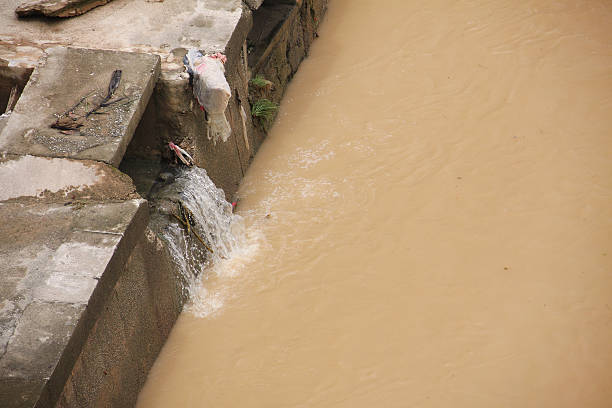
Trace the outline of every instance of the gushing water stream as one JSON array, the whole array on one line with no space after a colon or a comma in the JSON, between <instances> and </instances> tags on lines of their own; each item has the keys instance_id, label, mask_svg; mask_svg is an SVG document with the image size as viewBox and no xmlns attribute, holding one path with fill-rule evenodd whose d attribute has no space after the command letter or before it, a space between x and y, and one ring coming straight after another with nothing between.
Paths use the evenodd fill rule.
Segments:
<instances>
[{"instance_id":1,"label":"gushing water stream","mask_svg":"<svg viewBox=\"0 0 612 408\"><path fill-rule=\"evenodd\" d=\"M164 222L160 237L167 243L172 258L182 273L183 287L192 301L188 307L202 314L207 314L217 309L223 303L218 299L210 295L203 284L211 277L211 273L220 272L223 265L231 264L233 259L239 258L241 249L246 246L242 242L247 235L242 218L238 215L234 215L232 205L226 201L223 191L215 186L204 169L196 167L184 167L176 176L173 183L168 185L156 194L157 199L165 199L186 209L192 225L193 232L188 231L185 225L175 218L170 223ZM163 215L164 221L176 211L172 208Z\"/></svg>"}]
</instances>

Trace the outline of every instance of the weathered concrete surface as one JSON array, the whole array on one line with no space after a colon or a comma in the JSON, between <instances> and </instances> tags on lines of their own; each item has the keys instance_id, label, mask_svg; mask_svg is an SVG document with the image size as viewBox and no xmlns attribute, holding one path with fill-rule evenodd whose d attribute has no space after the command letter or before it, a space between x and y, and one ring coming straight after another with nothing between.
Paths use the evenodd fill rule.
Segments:
<instances>
[{"instance_id":1,"label":"weathered concrete surface","mask_svg":"<svg viewBox=\"0 0 612 408\"><path fill-rule=\"evenodd\" d=\"M252 9L255 10L259 8L262 4L264 0L244 0L247 5Z\"/></svg>"},{"instance_id":2,"label":"weathered concrete surface","mask_svg":"<svg viewBox=\"0 0 612 408\"><path fill-rule=\"evenodd\" d=\"M74 189L77 185L80 190L100 182L99 173L95 167L82 162L55 158L44 158L32 156L25 156L0 163L0 185L4 188L0 189L0 201L26 196L39 196L44 192L53 193L68 189ZM22 178L24 174L28 175L27 179Z\"/></svg>"},{"instance_id":3,"label":"weathered concrete surface","mask_svg":"<svg viewBox=\"0 0 612 408\"><path fill-rule=\"evenodd\" d=\"M139 198L129 177L110 166L99 162L28 156L12 156L0 160L0 212L0 258L0 407L102 406L125 407L133 405L147 374L181 310L185 298L180 277L162 243L147 227L149 216L148 202ZM24 172L32 177L23 179Z\"/></svg>"},{"instance_id":4,"label":"weathered concrete surface","mask_svg":"<svg viewBox=\"0 0 612 408\"><path fill-rule=\"evenodd\" d=\"M2 161L0 165L0 181L9 189L4 191L0 205L0 278L0 407L32 406L38 399L41 391L51 383L63 384L69 375L76 356L108 295L107 287L113 287L137 240L142 238L148 214L146 201L136 198L130 179L104 164L91 162L76 162L66 159L53 159L22 157ZM49 179L65 178L63 185L51 185L41 190L39 181L15 177L15 171L24 166L37 169ZM107 194L109 188L114 191L116 202ZM33 186L21 188L17 184L29 184ZM103 197L107 200L102 202L93 201Z\"/></svg>"},{"instance_id":5,"label":"weathered concrete surface","mask_svg":"<svg viewBox=\"0 0 612 408\"><path fill-rule=\"evenodd\" d=\"M165 161L170 161L174 158L167 145L170 140L190 152L199 166L204 167L215 184L224 190L228 199L235 192L254 153L253 143L246 147L241 116L237 107L239 103L244 103L246 112L250 112L248 101L248 68L245 64L246 59L243 54L245 41L251 26L251 13L248 8L244 8L240 18L236 23L232 34L222 48L228 59L225 65L226 77L232 93L226 112L226 116L232 128L232 134L227 142L214 143L206 137L207 127L204 113L198 108L188 79L180 62L186 50L182 49L175 50L164 60L172 62L165 65L162 60L163 70L150 103L136 132L133 143L126 153L127 158L139 158L156 156ZM252 129L250 113L247 118L247 130ZM246 134L247 141L252 138L252 134Z\"/></svg>"},{"instance_id":6,"label":"weathered concrete surface","mask_svg":"<svg viewBox=\"0 0 612 408\"><path fill-rule=\"evenodd\" d=\"M161 240L150 230L145 229L122 269L120 276L89 335L73 367L69 380L64 384L52 390L61 391L55 407L133 407L148 373L171 330L186 299L172 263ZM54 393L48 403L42 406L53 406Z\"/></svg>"},{"instance_id":7,"label":"weathered concrete surface","mask_svg":"<svg viewBox=\"0 0 612 408\"><path fill-rule=\"evenodd\" d=\"M0 136L0 151L9 153L97 160L118 166L137 126L148 102L160 70L159 56L154 55L59 47L47 49L47 57L34 71ZM115 94L115 99L121 97L125 99L104 108L104 114L92 114L84 122L83 126L67 134L50 127L58 117L76 104L84 97L92 94L90 104L106 95L111 75L114 69L122 70L121 82ZM90 108L84 103L79 106L83 114Z\"/></svg>"},{"instance_id":8,"label":"weathered concrete surface","mask_svg":"<svg viewBox=\"0 0 612 408\"><path fill-rule=\"evenodd\" d=\"M94 8L112 1L113 0L32 0L21 4L14 10L19 17L24 17L40 15L48 17L73 17L84 13Z\"/></svg>"},{"instance_id":9,"label":"weathered concrete surface","mask_svg":"<svg viewBox=\"0 0 612 408\"><path fill-rule=\"evenodd\" d=\"M154 2L126 0L115 0L101 7L96 8L76 18L58 20L42 19L20 19L12 12L23 0L3 0L2 6L7 12L0 13L0 40L35 45L53 44L58 45L68 45L89 48L165 53L177 48L193 47L209 51L222 51L232 35L236 25L242 14L242 2L238 0L165 0L161 2Z\"/></svg>"},{"instance_id":10,"label":"weathered concrete surface","mask_svg":"<svg viewBox=\"0 0 612 408\"><path fill-rule=\"evenodd\" d=\"M73 205L7 202L0 204L0 218L11 221L2 224L0 254L4 262L0 266L0 277L2 290L0 308L0 407L32 406L19 403L24 400L34 402L47 382L63 384L70 374L76 353L83 346L86 336L94 322L96 309L101 308L108 293L105 287L114 286L120 270L111 271L109 266L115 263L115 268L123 264L121 257L127 257L135 245L124 238L131 234L134 241L142 235L146 216L146 204L142 199L116 203ZM13 385L17 383L28 389L26 393L14 393Z\"/></svg>"}]
</instances>

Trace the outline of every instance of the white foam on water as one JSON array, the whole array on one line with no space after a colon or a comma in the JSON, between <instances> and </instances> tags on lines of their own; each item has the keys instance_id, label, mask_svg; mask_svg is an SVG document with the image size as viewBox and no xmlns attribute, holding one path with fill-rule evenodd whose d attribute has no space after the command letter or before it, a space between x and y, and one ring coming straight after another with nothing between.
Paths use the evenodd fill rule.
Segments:
<instances>
[{"instance_id":1,"label":"white foam on water","mask_svg":"<svg viewBox=\"0 0 612 408\"><path fill-rule=\"evenodd\" d=\"M170 224L162 235L168 245L170 252L184 279L185 289L191 301L184 309L199 317L206 317L219 311L222 307L230 289L231 281L238 276L246 265L251 261L258 250L261 236L255 232L247 233L242 217L233 213L231 204L225 200L224 192L215 186L204 169L195 167L183 170L177 177L172 187L177 193L179 199L191 212L195 222L194 230L214 252L210 252L196 241L194 236L188 236L184 228L177 223Z\"/></svg>"},{"instance_id":2,"label":"white foam on water","mask_svg":"<svg viewBox=\"0 0 612 408\"><path fill-rule=\"evenodd\" d=\"M225 259L219 259L208 269L203 277L195 282L191 292L191 302L186 306L185 310L195 316L200 317L213 317L218 315L227 300L236 296L237 291L235 287L239 280L243 278L249 264L255 259L263 240L263 235L255 230L250 233L241 234L237 244Z\"/></svg>"}]
</instances>

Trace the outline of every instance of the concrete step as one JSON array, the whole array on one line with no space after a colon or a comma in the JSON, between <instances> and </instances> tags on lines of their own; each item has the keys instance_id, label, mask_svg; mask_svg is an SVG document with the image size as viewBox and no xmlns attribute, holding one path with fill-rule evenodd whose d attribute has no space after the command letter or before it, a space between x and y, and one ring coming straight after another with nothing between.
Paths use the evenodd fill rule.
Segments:
<instances>
[{"instance_id":1,"label":"concrete step","mask_svg":"<svg viewBox=\"0 0 612 408\"><path fill-rule=\"evenodd\" d=\"M55 47L47 50L47 58L36 67L14 109L0 134L0 152L18 155L29 155L95 160L118 166L133 135L152 93L160 72L160 59L157 55L77 48ZM122 70L120 83L111 101L117 101L84 118L81 126L73 130L61 130L50 127L59 117L76 105L75 113L78 117L91 110L107 93L113 70Z\"/></svg>"}]
</instances>

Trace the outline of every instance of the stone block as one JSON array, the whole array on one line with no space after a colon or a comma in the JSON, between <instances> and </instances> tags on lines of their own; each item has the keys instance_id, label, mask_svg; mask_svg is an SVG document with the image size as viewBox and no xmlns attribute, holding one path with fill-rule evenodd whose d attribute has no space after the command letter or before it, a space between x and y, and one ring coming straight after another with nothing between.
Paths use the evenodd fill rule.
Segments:
<instances>
[{"instance_id":1,"label":"stone block","mask_svg":"<svg viewBox=\"0 0 612 408\"><path fill-rule=\"evenodd\" d=\"M147 105L160 71L160 60L157 55L74 48L56 47L47 50L47 57L33 72L0 136L0 151L11 154L59 157L96 160L118 166ZM114 70L122 70L120 85L110 100L116 102L87 117L77 129L64 131L50 127L59 117L78 104L79 115L86 113L107 94L111 76Z\"/></svg>"},{"instance_id":2,"label":"stone block","mask_svg":"<svg viewBox=\"0 0 612 408\"><path fill-rule=\"evenodd\" d=\"M1 290L0 307L0 405L6 408L32 406L32 400L54 401L62 390L73 369L74 363L104 307L138 239L142 237L148 213L146 201L137 199L120 202L65 204L39 199L30 202L27 197L0 202L0 218L10 221L0 224L0 284ZM127 330L111 327L108 332L123 334Z\"/></svg>"},{"instance_id":3,"label":"stone block","mask_svg":"<svg viewBox=\"0 0 612 408\"><path fill-rule=\"evenodd\" d=\"M48 17L70 17L80 15L98 6L105 4L113 0L35 0L22 3L14 10L19 17L24 17L40 15Z\"/></svg>"}]
</instances>

